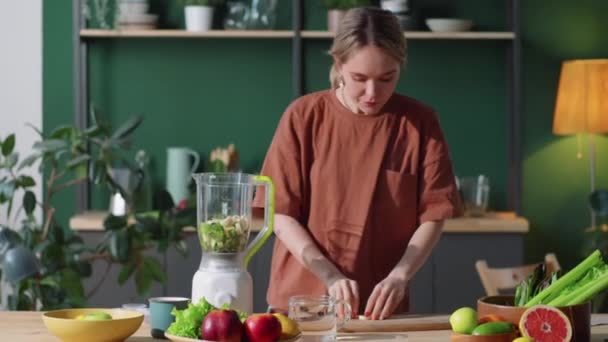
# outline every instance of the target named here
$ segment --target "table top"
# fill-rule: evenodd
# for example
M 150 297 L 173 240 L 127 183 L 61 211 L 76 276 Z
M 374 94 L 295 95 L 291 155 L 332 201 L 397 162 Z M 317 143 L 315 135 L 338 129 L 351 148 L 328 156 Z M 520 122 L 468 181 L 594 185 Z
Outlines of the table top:
M 0 312 L 0 341 L 23 342 L 58 342 L 59 340 L 49 333 L 42 321 L 42 316 L 40 312 Z M 389 340 L 396 341 L 445 342 L 449 341 L 450 331 L 444 330 L 440 331 L 412 332 L 395 334 L 383 333 L 367 333 L 347 334 L 357 340 L 374 341 L 386 341 L 388 336 L 394 335 Z M 150 327 L 144 322 L 138 331 L 126 341 L 133 342 L 146 342 L 159 341 L 150 337 Z M 592 326 L 592 338 L 591 342 L 604 342 L 608 337 L 608 325 Z M 608 314 L 602 314 L 600 315 L 593 315 L 594 320 L 600 320 L 603 322 L 608 322 Z

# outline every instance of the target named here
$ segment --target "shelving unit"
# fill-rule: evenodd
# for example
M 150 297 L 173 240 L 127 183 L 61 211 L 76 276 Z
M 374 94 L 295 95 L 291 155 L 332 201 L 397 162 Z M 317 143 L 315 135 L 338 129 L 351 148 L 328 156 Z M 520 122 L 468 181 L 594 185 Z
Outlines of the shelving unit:
M 190 32 L 182 30 L 104 30 L 86 29 L 82 8 L 85 0 L 73 0 L 74 82 L 75 123 L 79 128 L 87 127 L 88 99 L 88 64 L 87 47 L 88 41 L 96 39 L 151 38 L 200 39 L 230 39 L 234 38 L 257 39 L 292 39 L 292 86 L 293 98 L 303 94 L 303 40 L 316 39 L 332 39 L 333 32 L 323 31 L 303 30 L 303 0 L 292 0 L 292 30 L 243 31 L 235 30 L 215 30 L 204 32 Z M 415 40 L 453 40 L 504 41 L 506 45 L 507 63 L 507 104 L 508 108 L 507 131 L 508 180 L 507 185 L 507 209 L 521 213 L 521 149 L 520 145 L 521 69 L 521 48 L 519 16 L 520 4 L 519 0 L 505 0 L 508 13 L 507 31 L 488 32 L 480 31 L 445 33 L 422 31 L 404 31 L 405 38 Z M 89 184 L 82 184 L 77 189 L 76 207 L 79 213 L 89 209 Z
M 161 29 L 153 30 L 112 30 L 84 29 L 80 31 L 80 37 L 84 39 L 105 38 L 253 38 L 294 38 L 296 31 L 288 30 L 214 30 L 203 32 L 193 32 L 182 30 L 165 30 Z M 408 39 L 413 39 L 430 40 L 434 39 L 467 40 L 511 40 L 515 39 L 515 32 L 457 32 L 441 33 L 422 31 L 405 31 L 404 36 Z M 333 39 L 334 33 L 329 31 L 305 31 L 300 31 L 301 37 L 307 39 Z
M 182 30 L 166 30 L 162 29 L 150 30 L 110 30 L 88 29 L 84 29 L 80 31 L 80 37 L 85 38 L 294 38 L 294 31 L 288 30 L 215 30 L 201 32 L 193 32 Z
M 515 32 L 451 32 L 443 33 L 424 31 L 404 31 L 404 36 L 408 39 L 419 39 L 423 40 L 442 39 L 485 40 L 511 40 L 515 39 Z M 301 31 L 302 38 L 325 38 L 329 39 L 334 37 L 333 32 L 323 31 Z
M 508 179 L 506 188 L 508 192 L 507 210 L 516 212 L 510 217 L 477 219 L 467 218 L 448 220 L 446 232 L 426 264 L 418 273 L 412 284 L 412 307 L 419 313 L 449 312 L 458 307 L 474 303 L 483 289 L 477 282 L 477 275 L 471 266 L 476 259 L 483 258 L 495 264 L 523 264 L 524 235 L 528 230 L 528 222 L 516 214 L 520 212 L 521 174 L 520 127 L 521 85 L 521 45 L 519 25 L 519 0 L 506 0 L 508 22 L 504 31 L 479 31 L 448 33 L 438 33 L 426 31 L 407 31 L 403 33 L 407 39 L 422 41 L 428 46 L 440 41 L 450 41 L 449 45 L 475 45 L 469 43 L 477 41 L 493 50 L 496 45 L 507 56 L 506 65 L 507 141 Z M 236 31 L 218 30 L 203 32 L 191 32 L 180 30 L 115 31 L 86 29 L 82 11 L 83 0 L 73 0 L 73 40 L 75 120 L 77 126 L 83 128 L 87 126 L 89 97 L 88 44 L 101 40 L 140 39 L 158 39 L 158 44 L 167 43 L 167 39 L 263 39 L 291 43 L 290 47 L 292 71 L 291 76 L 293 98 L 304 93 L 304 43 L 326 47 L 333 35 L 331 31 L 303 30 L 303 0 L 292 0 L 292 30 L 258 31 Z M 188 294 L 192 270 L 196 268 L 200 260 L 193 258 L 185 259 L 171 251 L 161 257 L 170 282 L 154 295 Z M 261 250 L 249 266 L 256 285 L 254 297 L 256 310 L 263 311 L 266 307 L 265 298 L 272 252 L 273 237 Z M 91 241 L 103 239 L 103 231 L 98 230 L 105 213 L 87 213 L 73 218 L 70 225 L 75 228 L 88 228 L 82 236 Z M 101 305 L 125 303 L 133 294 L 115 287 L 108 287 L 97 297 Z M 79 215 L 89 209 L 89 184 L 83 184 L 77 188 L 76 207 Z M 190 249 L 197 249 L 199 244 L 195 234 L 190 234 L 187 240 Z M 496 253 L 496 245 L 502 246 L 503 253 Z M 453 284 L 468 284 L 454 290 Z

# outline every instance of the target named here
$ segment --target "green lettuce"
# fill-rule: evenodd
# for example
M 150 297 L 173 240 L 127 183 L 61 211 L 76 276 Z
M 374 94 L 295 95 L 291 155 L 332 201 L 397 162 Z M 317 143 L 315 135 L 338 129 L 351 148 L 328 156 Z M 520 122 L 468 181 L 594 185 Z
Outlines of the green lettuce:
M 212 305 L 203 297 L 200 299 L 199 303 L 195 304 L 190 303 L 186 309 L 182 310 L 173 309 L 171 313 L 175 317 L 175 321 L 171 324 L 167 330 L 167 333 L 177 336 L 200 339 L 200 329 L 202 321 L 207 314 L 216 308 Z
M 241 311 L 237 309 L 234 309 L 229 306 L 230 305 L 226 303 L 221 306 L 221 309 L 230 310 L 231 310 L 235 311 L 238 315 L 241 322 L 243 322 L 247 319 L 248 315 L 246 312 Z

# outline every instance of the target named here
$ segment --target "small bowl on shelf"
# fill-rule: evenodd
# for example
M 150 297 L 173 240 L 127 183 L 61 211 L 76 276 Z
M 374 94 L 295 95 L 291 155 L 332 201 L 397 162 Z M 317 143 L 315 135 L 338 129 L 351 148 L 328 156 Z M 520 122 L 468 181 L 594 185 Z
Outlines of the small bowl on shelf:
M 461 32 L 470 30 L 472 28 L 473 24 L 472 20 L 464 19 L 442 18 L 428 18 L 425 22 L 431 31 L 436 32 Z
M 393 13 L 404 13 L 408 12 L 409 8 L 407 0 L 381 0 L 380 4 L 382 9 L 389 11 Z

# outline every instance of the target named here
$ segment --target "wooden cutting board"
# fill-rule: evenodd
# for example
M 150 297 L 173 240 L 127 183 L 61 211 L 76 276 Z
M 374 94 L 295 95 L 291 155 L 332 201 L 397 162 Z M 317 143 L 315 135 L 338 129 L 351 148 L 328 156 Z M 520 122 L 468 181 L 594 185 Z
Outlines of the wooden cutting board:
M 395 332 L 416 331 L 439 330 L 450 330 L 449 315 L 397 315 L 384 320 L 375 320 L 355 319 L 348 322 L 341 330 L 345 332 Z

